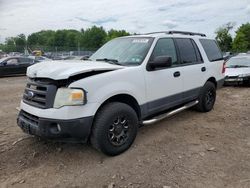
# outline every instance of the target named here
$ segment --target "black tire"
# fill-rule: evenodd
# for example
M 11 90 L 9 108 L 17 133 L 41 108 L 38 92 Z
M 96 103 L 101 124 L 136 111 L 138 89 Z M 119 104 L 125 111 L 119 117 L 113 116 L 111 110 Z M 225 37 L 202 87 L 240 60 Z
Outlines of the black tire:
M 138 118 L 136 113 L 129 105 L 122 103 L 117 102 L 113 102 L 105 105 L 98 111 L 94 121 L 92 132 L 90 140 L 93 147 L 107 155 L 114 156 L 119 154 L 127 150 L 132 144 L 137 134 L 138 124 Z
M 209 81 L 208 80 L 202 88 L 200 92 L 200 94 L 198 98 L 199 102 L 196 107 L 196 110 L 202 112 L 208 112 L 212 110 L 215 102 L 216 100 L 216 89 L 215 84 Z

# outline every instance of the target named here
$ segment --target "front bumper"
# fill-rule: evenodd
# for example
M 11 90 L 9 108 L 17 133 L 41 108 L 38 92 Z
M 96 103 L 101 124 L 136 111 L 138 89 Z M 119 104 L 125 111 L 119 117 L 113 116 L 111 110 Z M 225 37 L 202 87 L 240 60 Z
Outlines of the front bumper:
M 18 115 L 17 122 L 18 126 L 26 133 L 37 136 L 50 139 L 54 139 L 66 141 L 67 140 L 75 140 L 83 142 L 87 142 L 90 134 L 93 120 L 93 116 L 75 119 L 67 120 L 49 119 L 45 118 L 41 118 L 33 115 L 22 110 L 21 110 Z

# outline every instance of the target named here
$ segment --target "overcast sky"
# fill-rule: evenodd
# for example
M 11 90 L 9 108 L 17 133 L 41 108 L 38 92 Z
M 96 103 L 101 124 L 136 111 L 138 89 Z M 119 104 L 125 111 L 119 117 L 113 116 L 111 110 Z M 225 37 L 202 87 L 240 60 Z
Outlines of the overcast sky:
M 18 34 L 23 33 L 27 35 L 31 33 L 46 29 L 50 29 L 54 30 L 61 29 L 79 29 L 90 27 L 94 25 L 102 26 L 107 30 L 111 28 L 120 29 L 124 29 L 130 32 L 142 33 L 154 31 L 169 30 L 183 30 L 206 33 L 209 37 L 214 37 L 214 32 L 216 28 L 230 21 L 236 23 L 236 28 L 243 23 L 250 22 L 250 0 L 160 0 L 0 0 L 0 42 L 3 42 L 6 37 L 15 36 Z

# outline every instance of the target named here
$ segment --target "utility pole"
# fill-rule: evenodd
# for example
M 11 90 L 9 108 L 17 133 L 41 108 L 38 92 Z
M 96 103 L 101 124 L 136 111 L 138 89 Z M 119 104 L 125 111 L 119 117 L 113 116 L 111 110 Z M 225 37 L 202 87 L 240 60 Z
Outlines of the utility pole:
M 78 40 L 78 56 L 80 56 L 80 42 Z

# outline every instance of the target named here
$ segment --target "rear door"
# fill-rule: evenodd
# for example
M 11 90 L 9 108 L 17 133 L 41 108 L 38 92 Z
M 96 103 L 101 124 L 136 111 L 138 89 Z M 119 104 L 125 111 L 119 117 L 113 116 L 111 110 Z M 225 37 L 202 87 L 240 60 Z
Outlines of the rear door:
M 180 67 L 178 67 L 178 58 L 173 38 L 162 38 L 158 40 L 152 53 L 149 61 L 153 61 L 156 57 L 161 56 L 168 56 L 172 58 L 172 66 L 167 68 L 158 69 L 151 71 L 145 70 L 146 89 L 147 99 L 148 103 L 147 104 L 148 115 L 153 114 L 158 112 L 164 110 L 168 109 L 181 103 L 182 99 L 182 78 L 179 73 L 180 73 Z
M 206 74 L 207 69 L 204 63 L 197 45 L 193 39 L 189 38 L 176 38 L 175 40 L 177 47 L 180 60 L 181 75 L 183 79 L 183 89 L 182 87 L 183 95 L 183 102 L 186 102 L 197 98 L 199 94 L 199 92 L 201 88 L 205 82 Z
M 20 59 L 19 57 L 19 65 L 18 74 L 26 74 L 27 68 L 29 66 L 33 64 L 34 60 L 30 58 L 25 58 L 21 57 Z

